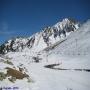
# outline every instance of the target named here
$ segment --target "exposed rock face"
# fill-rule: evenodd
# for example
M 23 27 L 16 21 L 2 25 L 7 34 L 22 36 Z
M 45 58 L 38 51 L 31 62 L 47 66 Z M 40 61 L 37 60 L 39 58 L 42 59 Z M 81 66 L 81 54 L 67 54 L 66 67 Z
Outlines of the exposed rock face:
M 10 68 L 7 67 L 6 70 L 7 68 L 7 76 L 11 76 L 16 78 L 17 79 L 22 79 L 26 77 L 30 77 L 28 76 L 30 75 L 24 74 L 21 72 L 17 70 Z

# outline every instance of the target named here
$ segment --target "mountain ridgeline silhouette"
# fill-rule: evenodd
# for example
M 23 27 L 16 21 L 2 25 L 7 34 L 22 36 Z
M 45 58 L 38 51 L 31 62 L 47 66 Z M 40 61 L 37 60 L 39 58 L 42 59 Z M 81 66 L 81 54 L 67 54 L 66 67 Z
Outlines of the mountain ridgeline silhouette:
M 42 30 L 39 32 L 38 32 L 31 36 L 27 38 L 25 37 L 26 38 L 19 37 L 12 39 L 11 39 L 4 43 L 0 46 L 0 54 L 5 54 L 9 52 L 17 52 L 22 51 L 26 48 L 28 48 L 30 51 L 31 49 L 35 51 L 35 50 L 38 51 L 43 50 L 43 49 L 52 45 L 56 43 L 61 40 L 65 39 L 70 33 L 75 31 L 78 30 L 79 26 L 80 28 L 80 23 L 77 21 L 73 19 L 69 18 L 70 19 L 66 18 L 64 19 L 60 22 L 57 23 L 51 27 L 50 26 L 46 27 Z

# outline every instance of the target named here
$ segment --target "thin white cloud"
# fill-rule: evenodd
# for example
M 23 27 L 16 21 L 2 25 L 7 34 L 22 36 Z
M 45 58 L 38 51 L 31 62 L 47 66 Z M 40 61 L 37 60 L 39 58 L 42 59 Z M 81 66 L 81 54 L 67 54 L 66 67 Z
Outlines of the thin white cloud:
M 9 30 L 8 26 L 9 27 L 7 22 L 4 21 L 0 23 L 0 35 L 8 35 L 16 33 L 14 32 L 16 31 L 11 30 L 13 31 Z
M 16 33 L 13 31 L 0 31 L 0 35 L 8 35 Z

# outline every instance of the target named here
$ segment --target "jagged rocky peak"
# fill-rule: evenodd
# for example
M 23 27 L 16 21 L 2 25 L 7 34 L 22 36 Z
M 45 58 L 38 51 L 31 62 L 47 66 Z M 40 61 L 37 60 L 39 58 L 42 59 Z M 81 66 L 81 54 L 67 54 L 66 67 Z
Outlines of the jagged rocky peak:
M 64 31 L 65 30 L 67 32 L 73 31 L 79 28 L 79 22 L 71 18 L 67 19 L 69 18 L 66 18 L 61 21 L 57 23 L 51 27 L 50 26 L 45 28 L 44 29 L 43 31 L 47 33 L 51 33 L 49 32 L 55 33 L 57 31 Z
M 79 22 L 71 18 L 67 19 L 69 18 L 66 18 L 61 21 L 63 22 L 59 22 L 52 27 L 56 27 L 59 31 L 59 29 L 62 30 L 65 28 L 68 32 L 67 28 L 68 29 L 70 26 L 70 30 L 74 30 L 79 28 Z
M 43 38 L 45 42 L 49 41 L 49 39 L 52 35 L 52 39 L 54 37 L 55 38 L 64 36 L 65 38 L 68 32 L 69 33 L 78 29 L 79 28 L 79 24 L 76 20 L 69 18 L 71 19 L 66 18 L 64 19 L 60 22 L 57 23 L 51 27 L 47 27 L 43 29 L 43 35 L 42 33 L 43 37 Z M 47 42 L 47 44 L 48 44 L 48 43 Z
M 79 28 L 79 24 L 76 20 L 69 18 L 70 19 L 66 18 L 64 19 L 60 22 L 57 23 L 51 27 L 49 26 L 44 28 L 42 31 L 35 34 L 27 38 L 18 37 L 13 39 L 8 40 L 8 41 L 0 46 L 0 53 L 5 53 L 13 51 L 14 52 L 18 51 L 22 51 L 23 49 L 28 48 L 29 50 L 33 48 L 34 48 L 34 52 L 36 50 L 41 50 L 51 45 L 52 45 L 66 37 L 73 31 L 77 30 Z

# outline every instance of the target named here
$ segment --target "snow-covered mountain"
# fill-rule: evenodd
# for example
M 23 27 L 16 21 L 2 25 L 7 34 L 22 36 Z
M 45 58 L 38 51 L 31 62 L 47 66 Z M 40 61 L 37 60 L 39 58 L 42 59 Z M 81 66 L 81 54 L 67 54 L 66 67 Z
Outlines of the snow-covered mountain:
M 70 30 L 69 33 L 65 26 L 64 29 L 66 33 L 66 37 L 65 38 L 65 34 L 61 33 L 60 38 L 59 35 L 56 36 L 54 32 L 54 29 L 51 30 L 50 35 L 47 28 L 45 32 L 45 29 L 40 32 L 41 33 L 36 33 L 36 34 L 28 38 L 15 38 L 12 45 L 11 42 L 13 40 L 9 40 L 7 44 L 6 42 L 4 45 L 8 45 L 6 44 L 13 46 L 12 49 L 14 49 L 14 46 L 21 46 L 21 42 L 22 43 L 24 44 L 23 48 L 15 50 L 20 52 L 8 52 L 8 53 L 4 55 L 0 55 L 0 85 L 1 89 L 9 88 L 14 89 L 12 88 L 16 88 L 20 90 L 90 90 L 90 20 L 89 20 L 86 22 L 78 28 L 78 24 L 74 24 L 77 29 L 73 28 L 74 32 L 72 32 L 72 29 L 68 29 Z M 6 73 L 8 73 L 7 66 L 10 71 L 10 69 L 14 70 L 11 72 L 18 72 L 19 77 L 20 75 L 28 76 L 30 77 L 25 77 L 22 79 L 17 79 L 17 77 L 15 73 L 13 74 L 10 73 L 11 76 L 6 76 Z M 49 41 L 48 40 L 49 45 L 44 41 L 43 36 L 44 34 L 49 37 Z M 33 38 L 34 36 L 34 43 L 33 40 L 33 39 L 31 39 L 31 42 L 33 42 L 33 44 L 30 43 L 30 46 L 27 46 L 28 39 L 32 38 Z M 58 28 L 58 25 L 61 25 L 60 27 L 62 26 L 62 22 L 60 22 L 50 28 Z M 63 21 L 66 26 L 65 22 L 69 20 L 68 19 L 64 19 Z M 39 60 L 38 63 L 36 62 L 35 61 Z M 21 72 L 21 69 L 23 69 L 23 72 Z M 40 51 L 38 54 L 37 51 Z M 50 40 L 51 41 L 53 42 L 50 43 Z M 60 30 L 62 31 L 61 27 Z M 11 48 L 10 51 L 12 51 Z M 41 44 L 41 49 L 40 47 Z M 52 35 L 51 33 L 52 31 Z
M 19 51 L 30 50 L 37 51 L 37 52 L 44 49 L 45 48 L 49 46 L 51 46 L 59 41 L 61 41 L 67 37 L 71 32 L 76 30 L 78 29 L 80 24 L 78 23 L 80 22 L 78 22 L 73 19 L 70 19 L 66 18 L 64 19 L 60 22 L 59 22 L 51 27 L 47 27 L 45 28 L 41 31 L 27 38 L 18 37 L 18 38 L 11 39 L 6 42 L 0 46 L 0 53 L 5 53 L 9 52 L 13 51 L 11 52 Z

